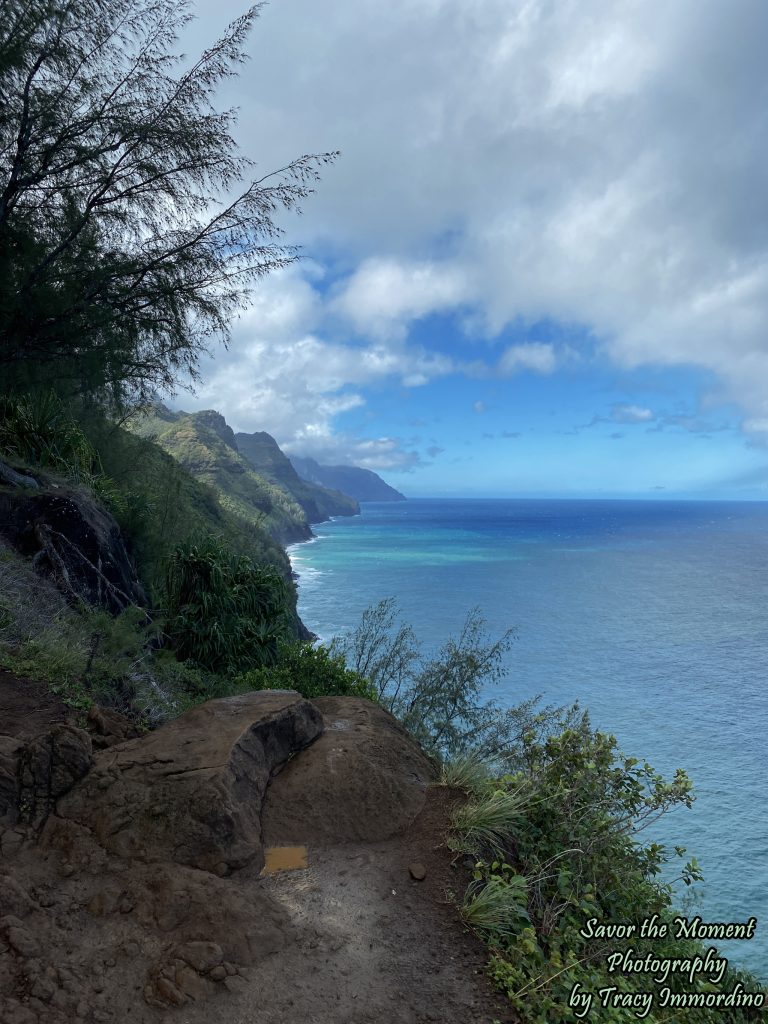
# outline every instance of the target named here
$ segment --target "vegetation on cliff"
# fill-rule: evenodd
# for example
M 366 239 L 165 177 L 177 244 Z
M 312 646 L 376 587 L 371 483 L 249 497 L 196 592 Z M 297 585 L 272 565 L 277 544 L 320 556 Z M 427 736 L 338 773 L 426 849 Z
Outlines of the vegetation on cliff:
M 311 538 L 311 531 L 304 510 L 288 491 L 257 473 L 247 459 L 239 452 L 232 432 L 220 414 L 210 411 L 193 414 L 176 413 L 156 404 L 127 421 L 131 431 L 158 444 L 194 477 L 213 488 L 222 507 L 264 532 L 282 545 Z
M 302 507 L 310 523 L 322 522 L 333 516 L 355 515 L 359 513 L 359 503 L 347 493 L 302 479 L 294 467 L 290 458 L 283 453 L 273 438 L 267 432 L 241 433 L 235 435 L 238 450 L 261 476 L 290 493 Z

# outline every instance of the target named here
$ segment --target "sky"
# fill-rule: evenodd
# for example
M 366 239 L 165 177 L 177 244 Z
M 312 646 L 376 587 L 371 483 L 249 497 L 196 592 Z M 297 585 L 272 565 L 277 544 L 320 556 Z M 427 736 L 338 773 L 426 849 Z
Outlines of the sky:
M 238 105 L 237 143 L 262 175 L 305 153 L 341 150 L 297 215 L 280 216 L 288 241 L 302 246 L 303 260 L 260 281 L 233 329 L 230 345 L 203 360 L 197 393 L 176 396 L 177 409 L 217 408 L 237 431 L 267 430 L 290 453 L 372 468 L 409 496 L 609 496 L 768 499 L 768 74 L 765 63 L 768 3 L 756 0 L 393 0 L 274 0 L 262 9 L 247 46 L 249 60 L 220 93 L 221 106 Z M 232 0 L 200 0 L 181 43 L 190 56 L 210 44 L 245 8 Z

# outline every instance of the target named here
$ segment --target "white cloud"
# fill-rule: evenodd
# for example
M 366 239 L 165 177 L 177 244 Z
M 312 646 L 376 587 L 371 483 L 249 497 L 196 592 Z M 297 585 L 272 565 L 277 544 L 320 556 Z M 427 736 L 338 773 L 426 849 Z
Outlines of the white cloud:
M 555 370 L 557 362 L 553 345 L 545 343 L 525 343 L 508 347 L 499 359 L 498 370 L 502 375 L 509 375 L 521 370 L 530 370 L 543 374 L 550 374 Z
M 655 416 L 651 409 L 642 407 L 635 405 L 617 404 L 612 407 L 611 414 L 611 419 L 618 423 L 646 423 L 654 420 Z
M 347 317 L 358 331 L 369 336 L 402 339 L 406 337 L 408 326 L 414 321 L 429 314 L 456 309 L 469 294 L 468 282 L 458 268 L 431 262 L 413 263 L 401 263 L 393 259 L 370 259 L 363 262 L 345 283 L 333 306 L 340 313 Z
M 294 267 L 265 279 L 252 306 L 235 324 L 229 351 L 205 360 L 201 368 L 203 378 L 194 395 L 182 394 L 173 403 L 176 407 L 194 410 L 217 407 L 236 431 L 269 431 L 286 450 L 330 462 L 351 463 L 373 469 L 409 469 L 418 463 L 418 457 L 401 439 L 387 437 L 369 440 L 335 432 L 333 424 L 337 416 L 366 405 L 362 391 L 366 386 L 393 379 L 408 387 L 415 387 L 453 370 L 451 359 L 411 347 L 379 342 L 363 345 L 328 341 L 309 331 L 323 320 L 323 305 L 320 297 L 303 276 L 303 268 Z
M 715 373 L 723 393 L 746 409 L 745 430 L 768 418 L 768 200 L 763 178 L 768 146 L 768 82 L 764 69 L 764 40 L 768 35 L 768 5 L 761 0 L 686 0 L 650 6 L 640 0 L 529 0 L 511 5 L 508 0 L 392 0 L 383 6 L 376 0 L 283 0 L 264 9 L 250 45 L 254 56 L 230 95 L 242 106 L 241 145 L 267 169 L 305 151 L 343 150 L 288 234 L 317 253 L 331 251 L 347 273 L 335 296 L 334 310 L 371 342 L 354 360 L 344 346 L 319 340 L 312 289 L 287 310 L 273 310 L 279 331 L 290 316 L 303 325 L 293 362 L 286 351 L 274 353 L 284 390 L 286 374 L 316 373 L 335 397 L 390 374 L 415 387 L 454 366 L 448 358 L 408 352 L 404 342 L 411 323 L 434 312 L 458 312 L 477 331 L 492 339 L 505 325 L 544 318 L 589 328 L 605 356 L 619 366 L 698 366 Z M 241 9 L 235 0 L 204 0 L 200 37 L 209 38 Z M 512 369 L 526 365 L 507 352 Z M 325 423 L 331 414 L 325 406 L 316 415 Z M 306 385 L 316 400 L 319 384 Z

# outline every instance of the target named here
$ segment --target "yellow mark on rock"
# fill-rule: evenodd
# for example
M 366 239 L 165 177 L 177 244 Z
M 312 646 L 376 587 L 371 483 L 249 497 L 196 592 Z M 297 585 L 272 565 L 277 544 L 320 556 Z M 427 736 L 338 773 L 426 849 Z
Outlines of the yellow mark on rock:
M 308 852 L 306 846 L 273 846 L 265 848 L 265 864 L 261 873 L 267 875 L 283 871 L 301 870 L 308 868 Z

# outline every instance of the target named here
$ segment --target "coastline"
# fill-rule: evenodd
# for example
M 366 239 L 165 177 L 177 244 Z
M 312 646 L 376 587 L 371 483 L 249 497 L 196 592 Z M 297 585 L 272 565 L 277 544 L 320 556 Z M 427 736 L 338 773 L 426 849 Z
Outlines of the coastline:
M 761 671 L 768 653 L 757 610 L 764 598 L 741 592 L 739 558 L 750 564 L 750 580 L 760 585 L 768 576 L 755 575 L 754 551 L 762 552 L 768 517 L 766 503 L 652 502 L 658 513 L 648 520 L 635 502 L 448 501 L 411 499 L 408 520 L 378 503 L 366 519 L 373 529 L 335 529 L 327 547 L 306 548 L 308 567 L 323 574 L 332 560 L 334 599 L 305 577 L 299 606 L 323 639 L 356 626 L 360 609 L 397 594 L 404 618 L 430 647 L 437 647 L 459 624 L 467 605 L 480 604 L 496 634 L 511 622 L 519 626 L 519 638 L 509 659 L 509 683 L 500 693 L 512 704 L 542 691 L 545 703 L 568 705 L 577 697 L 601 727 L 616 735 L 627 754 L 648 758 L 657 769 L 670 773 L 681 765 L 691 773 L 698 796 L 693 811 L 674 815 L 659 840 L 687 845 L 704 869 L 703 911 L 710 920 L 768 919 L 768 905 L 760 881 L 766 871 L 749 807 L 760 801 L 758 752 L 742 726 L 766 720 Z M 762 926 L 751 943 L 723 947 L 736 963 L 759 972 L 768 958 L 768 927 Z M 489 515 L 487 536 L 476 524 L 435 522 L 432 515 L 449 505 L 474 514 L 486 505 Z M 745 714 L 727 715 L 728 729 L 722 729 L 723 705 L 735 673 L 740 679 Z M 493 551 L 492 559 L 475 560 L 476 551 L 465 556 L 467 537 Z M 506 562 L 514 544 L 522 544 L 523 556 Z M 450 557 L 443 565 L 431 556 L 436 548 Z M 731 635 L 738 622 L 739 636 L 753 638 L 737 645 Z M 716 617 L 708 595 L 720 594 Z M 605 523 L 593 514 L 607 509 L 611 514 Z M 670 732 L 670 713 L 680 724 Z

